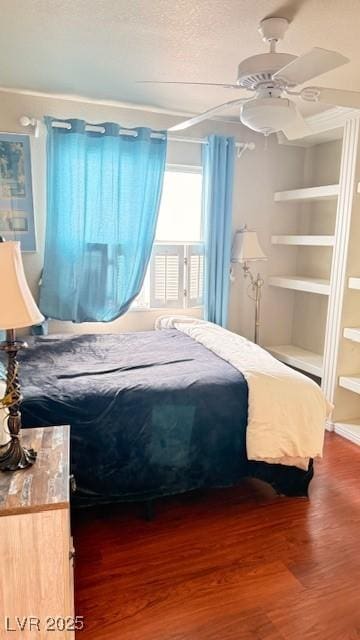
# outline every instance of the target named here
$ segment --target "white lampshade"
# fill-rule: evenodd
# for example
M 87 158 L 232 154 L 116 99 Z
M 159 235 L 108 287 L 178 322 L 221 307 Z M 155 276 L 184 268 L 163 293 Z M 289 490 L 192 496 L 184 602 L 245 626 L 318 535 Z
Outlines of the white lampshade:
M 0 291 L 1 295 L 0 310 L 0 330 L 5 330 L 25 327 L 41 323 L 44 319 L 33 298 L 26 280 L 20 250 L 20 242 L 8 241 L 10 242 L 0 242 Z
M 267 258 L 260 246 L 256 232 L 248 230 L 246 227 L 244 229 L 236 232 L 234 238 L 232 250 L 231 262 L 237 262 L 242 263 L 260 260 L 267 260 Z

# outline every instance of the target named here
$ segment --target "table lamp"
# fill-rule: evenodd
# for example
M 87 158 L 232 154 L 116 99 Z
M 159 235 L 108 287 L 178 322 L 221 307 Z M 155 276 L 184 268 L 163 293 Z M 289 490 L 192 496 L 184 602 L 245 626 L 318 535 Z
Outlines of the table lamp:
M 255 314 L 254 341 L 257 345 L 259 342 L 260 318 L 260 311 L 261 289 L 265 281 L 259 275 L 259 272 L 255 278 L 250 269 L 249 264 L 251 262 L 268 260 L 260 246 L 256 232 L 248 229 L 246 224 L 243 229 L 236 231 L 233 243 L 231 261 L 233 263 L 240 263 L 244 273 L 244 277 L 250 279 L 250 285 L 253 295 L 248 295 L 255 303 Z
M 16 339 L 16 329 L 25 327 L 42 322 L 44 318 L 37 307 L 31 293 L 26 280 L 20 250 L 20 242 L 6 242 L 0 237 L 0 281 L 1 285 L 0 330 L 6 330 L 6 340 L 0 344 L 0 348 L 7 355 L 6 386 L 4 398 L 0 399 L 0 404 L 8 411 L 7 424 L 9 440 L 0 446 L 0 471 L 12 471 L 25 468 L 33 464 L 36 459 L 36 452 L 32 449 L 26 449 L 22 446 L 20 433 L 21 427 L 21 418 L 20 407 L 21 399 L 20 386 L 18 378 L 18 369 L 17 354 L 19 349 L 27 344 Z

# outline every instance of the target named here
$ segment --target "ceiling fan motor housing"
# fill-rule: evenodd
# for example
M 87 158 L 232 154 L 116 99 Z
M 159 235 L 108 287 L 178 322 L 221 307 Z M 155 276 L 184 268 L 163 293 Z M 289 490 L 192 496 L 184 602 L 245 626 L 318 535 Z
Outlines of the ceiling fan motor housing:
M 251 129 L 265 135 L 269 135 L 280 130 L 285 126 L 291 123 L 296 116 L 296 108 L 293 102 L 285 98 L 277 97 L 267 97 L 263 98 L 259 97 L 256 99 L 245 103 L 241 106 L 240 117 L 242 123 Z
M 266 53 L 249 57 L 240 63 L 238 67 L 238 73 L 237 84 L 242 87 L 248 89 L 255 89 L 259 83 L 268 82 L 276 72 L 297 58 L 297 56 L 285 53 Z

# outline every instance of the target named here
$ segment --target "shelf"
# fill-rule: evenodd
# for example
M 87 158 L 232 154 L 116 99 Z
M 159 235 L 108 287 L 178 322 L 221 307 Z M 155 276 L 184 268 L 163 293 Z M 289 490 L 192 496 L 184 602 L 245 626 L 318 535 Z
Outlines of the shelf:
M 360 375 L 354 375 L 352 376 L 340 376 L 339 381 L 339 386 L 352 392 L 360 394 Z
M 353 327 L 351 328 L 344 328 L 344 332 L 343 333 L 344 337 L 352 341 L 356 342 L 360 342 L 360 328 Z
M 334 246 L 334 236 L 324 235 L 272 235 L 271 240 L 272 244 L 279 245 L 285 245 L 308 246 Z
M 330 283 L 328 280 L 315 278 L 311 278 L 299 276 L 273 276 L 269 278 L 269 285 L 295 290 L 309 292 L 324 295 L 329 295 L 330 287 Z
M 284 363 L 305 371 L 321 378 L 323 370 L 323 357 L 318 354 L 293 345 L 279 345 L 275 346 L 265 347 L 272 355 Z
M 336 199 L 339 193 L 339 184 L 333 184 L 317 187 L 311 187 L 285 191 L 275 192 L 274 197 L 275 202 L 305 201 L 331 199 Z
M 342 422 L 338 422 L 334 424 L 334 431 L 338 434 L 356 444 L 360 446 L 360 418 L 354 418 L 356 419 L 349 420 Z
M 360 290 L 360 278 L 355 277 L 351 277 L 349 278 L 348 287 L 351 289 L 355 289 Z

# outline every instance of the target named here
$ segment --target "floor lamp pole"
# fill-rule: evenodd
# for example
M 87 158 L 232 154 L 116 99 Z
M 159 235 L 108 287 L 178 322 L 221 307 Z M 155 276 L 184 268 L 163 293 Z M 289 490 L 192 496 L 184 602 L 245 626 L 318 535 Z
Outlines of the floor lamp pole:
M 260 319 L 260 309 L 261 293 L 261 289 L 263 282 L 258 274 L 255 284 L 255 319 L 254 340 L 255 344 L 259 344 Z
M 261 291 L 264 281 L 258 272 L 256 278 L 253 276 L 247 263 L 246 262 L 242 265 L 244 273 L 244 277 L 250 279 L 250 285 L 253 295 L 248 294 L 251 299 L 255 301 L 255 313 L 254 336 L 254 340 L 255 344 L 259 344 L 260 322 L 260 313 Z

